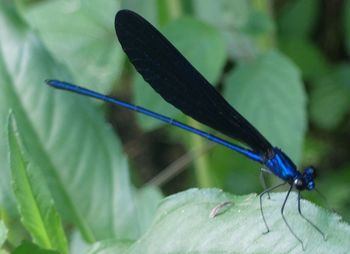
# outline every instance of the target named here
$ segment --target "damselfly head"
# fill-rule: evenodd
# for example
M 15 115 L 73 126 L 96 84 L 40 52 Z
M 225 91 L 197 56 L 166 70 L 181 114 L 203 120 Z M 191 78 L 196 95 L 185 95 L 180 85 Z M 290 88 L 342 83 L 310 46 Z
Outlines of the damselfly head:
M 314 167 L 310 166 L 306 168 L 305 169 L 302 175 L 294 180 L 294 183 L 295 187 L 299 190 L 303 190 L 307 189 L 308 190 L 312 190 L 315 188 L 315 184 L 314 180 L 316 176 Z

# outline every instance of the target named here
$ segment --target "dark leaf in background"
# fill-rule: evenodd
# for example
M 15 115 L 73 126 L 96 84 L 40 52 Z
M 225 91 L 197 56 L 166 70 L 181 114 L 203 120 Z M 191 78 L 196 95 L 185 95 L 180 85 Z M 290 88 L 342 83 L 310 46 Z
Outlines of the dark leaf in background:
M 279 34 L 285 36 L 297 38 L 306 38 L 312 32 L 315 27 L 319 13 L 320 6 L 320 1 L 316 0 L 298 0 L 294 1 L 286 1 L 285 5 L 281 11 L 277 19 L 278 29 Z
M 330 129 L 337 127 L 344 119 L 350 108 L 350 64 L 344 64 L 337 67 L 330 74 L 326 75 L 321 79 L 316 80 L 310 95 L 310 115 L 311 119 L 319 128 Z
M 301 39 L 297 37 L 285 38 L 281 37 L 279 41 L 279 46 L 280 50 L 284 53 L 299 67 L 302 72 L 303 78 L 307 80 L 315 80 L 319 79 L 331 71 L 331 67 L 328 63 L 326 57 L 317 45 L 313 42 L 307 39 Z

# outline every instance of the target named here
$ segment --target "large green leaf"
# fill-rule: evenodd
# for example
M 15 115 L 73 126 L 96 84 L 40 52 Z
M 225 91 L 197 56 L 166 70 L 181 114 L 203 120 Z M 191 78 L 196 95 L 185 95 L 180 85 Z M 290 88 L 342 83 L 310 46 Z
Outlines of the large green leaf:
M 241 65 L 231 73 L 230 73 L 225 82 L 226 89 L 224 93 L 227 100 L 255 126 L 272 144 L 281 148 L 289 154 L 296 163 L 300 162 L 305 130 L 306 132 L 306 103 L 304 90 L 299 71 L 288 59 L 276 51 L 272 51 L 260 57 L 255 61 Z
M 162 30 L 164 34 L 179 50 L 209 81 L 213 83 L 217 81 L 222 70 L 225 60 L 225 48 L 223 39 L 220 34 L 216 30 L 209 26 L 192 18 L 187 17 L 183 17 L 172 22 L 165 26 Z M 163 100 L 161 98 L 139 75 L 134 85 L 135 98 L 136 104 L 137 104 L 168 116 L 173 117 L 178 111 Z M 147 117 L 140 116 L 140 122 L 142 126 L 148 129 L 154 128 L 160 125 L 160 122 Z
M 61 254 L 68 253 L 67 242 L 62 224 L 61 219 L 55 208 L 50 192 L 46 185 L 45 181 L 40 170 L 31 159 L 22 142 L 21 135 L 16 124 L 14 116 L 10 116 L 8 126 L 8 137 L 10 160 L 11 174 L 11 178 L 14 192 L 16 196 L 18 206 L 22 222 L 32 237 L 33 241 L 41 247 L 45 249 L 51 249 L 58 250 Z
M 44 84 L 44 79 L 52 77 L 74 81 L 70 76 L 65 67 L 54 61 L 34 32 L 19 18 L 10 2 L 3 1 L 0 11 L 0 37 L 5 39 L 0 41 L 0 81 L 1 86 L 0 101 L 0 133 L 2 140 L 6 140 L 6 120 L 10 107 L 15 113 L 18 125 L 23 132 L 23 139 L 30 149 L 31 154 L 43 172 L 62 217 L 76 224 L 86 240 L 91 242 L 97 239 L 104 239 L 110 237 L 136 238 L 140 233 L 140 227 L 135 219 L 137 210 L 137 205 L 134 196 L 135 192 L 129 182 L 128 164 L 118 141 L 109 125 L 104 122 L 103 114 L 97 110 L 89 100 L 81 97 L 53 90 Z M 0 145 L 1 173 L 1 205 L 7 206 L 11 197 L 8 172 L 9 165 L 7 157 L 8 149 L 2 141 Z
M 69 67 L 73 74 L 76 82 L 96 90 L 103 92 L 108 92 L 115 81 L 119 76 L 122 71 L 124 56 L 117 40 L 114 29 L 114 17 L 119 8 L 119 2 L 107 0 L 82 1 L 78 0 L 67 1 L 59 0 L 43 1 L 30 5 L 24 9 L 23 13 L 29 23 L 39 31 L 43 41 L 55 58 L 64 63 Z
M 273 193 L 270 200 L 264 199 L 263 204 L 267 222 L 271 231 L 267 234 L 262 234 L 266 230 L 262 220 L 259 205 L 259 198 L 254 194 L 242 196 L 235 196 L 216 189 L 192 189 L 166 198 L 158 210 L 152 225 L 148 231 L 124 253 L 150 253 L 154 254 L 161 253 L 295 253 L 303 253 L 301 245 L 290 232 L 281 216 L 280 209 L 287 193 Z M 285 217 L 295 232 L 304 242 L 306 249 L 305 253 L 346 253 L 350 248 L 350 225 L 342 222 L 340 217 L 312 204 L 305 200 L 300 201 L 303 214 L 327 234 L 327 241 L 310 225 L 298 215 L 296 194 L 292 193 L 289 198 L 285 210 Z M 209 217 L 212 209 L 222 203 L 229 201 L 233 203 L 221 209 L 220 214 L 213 218 Z

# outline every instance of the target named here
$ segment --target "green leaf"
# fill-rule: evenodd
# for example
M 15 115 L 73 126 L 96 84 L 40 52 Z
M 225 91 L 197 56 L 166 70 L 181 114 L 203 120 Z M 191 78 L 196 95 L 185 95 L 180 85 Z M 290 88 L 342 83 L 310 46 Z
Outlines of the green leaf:
M 104 239 L 114 237 L 121 237 L 125 239 L 135 239 L 141 234 L 140 227 L 135 219 L 137 212 L 137 207 L 134 188 L 130 183 L 127 160 L 118 141 L 109 124 L 105 122 L 102 112 L 98 111 L 90 100 L 47 87 L 43 81 L 47 78 L 52 77 L 74 81 L 69 77 L 67 69 L 57 63 L 50 55 L 36 35 L 18 16 L 12 4 L 7 2 L 0 9 L 0 37 L 7 40 L 0 40 L 0 82 L 1 86 L 0 101 L 0 133 L 2 140 L 6 140 L 7 134 L 7 118 L 10 107 L 15 114 L 17 122 L 23 132 L 22 138 L 29 148 L 31 155 L 41 169 L 54 198 L 58 210 L 64 219 L 77 226 L 86 241 L 93 242 L 97 239 Z M 1 161 L 0 172 L 1 189 L 0 194 L 2 206 L 6 206 L 13 197 L 9 182 L 9 174 L 8 150 L 6 142 L 0 142 L 0 157 Z
M 154 254 L 161 253 L 295 253 L 303 253 L 301 245 L 289 231 L 281 216 L 280 212 L 286 193 L 271 193 L 271 199 L 263 199 L 264 212 L 271 231 L 267 234 L 262 234 L 266 231 L 261 215 L 258 196 L 254 194 L 242 196 L 235 196 L 216 189 L 192 189 L 166 198 L 159 207 L 152 225 L 146 233 L 125 252 L 129 254 L 134 253 Z M 306 200 L 301 201 L 302 213 L 327 234 L 327 241 L 324 241 L 321 235 L 308 223 L 299 216 L 297 208 L 297 196 L 292 192 L 285 208 L 285 217 L 295 232 L 304 242 L 307 253 L 346 253 L 350 248 L 350 225 L 340 221 L 340 217 L 312 204 Z M 220 213 L 215 218 L 208 218 L 214 207 L 228 201 L 233 203 L 221 209 Z
M 108 240 L 103 240 L 105 241 L 98 242 L 93 245 L 89 250 L 87 253 L 90 254 L 114 254 L 116 253 L 121 254 L 126 252 L 133 242 L 129 241 Z
M 44 43 L 55 58 L 69 67 L 72 72 L 77 83 L 90 88 L 104 93 L 109 91 L 111 87 L 122 71 L 124 56 L 117 40 L 114 28 L 114 17 L 119 7 L 118 1 L 103 0 L 83 1 L 75 0 L 69 1 L 53 0 L 51 1 L 45 1 L 27 6 L 22 12 L 29 24 L 39 31 L 41 37 Z
M 225 82 L 225 89 L 224 94 L 227 100 L 245 117 L 274 145 L 281 148 L 290 155 L 296 163 L 300 162 L 304 136 L 306 129 L 306 123 L 305 94 L 299 71 L 289 60 L 280 53 L 272 51 L 257 59 L 256 61 L 240 65 L 233 72 L 229 74 Z
M 289 1 L 283 9 L 278 17 L 278 29 L 279 33 L 285 35 L 289 37 L 306 37 L 310 35 L 314 28 L 319 14 L 319 6 L 320 2 L 317 0 L 298 0 L 296 1 Z
M 209 26 L 192 18 L 187 17 L 183 17 L 166 25 L 163 30 L 164 34 L 195 67 L 207 78 L 209 82 L 214 83 L 217 81 L 221 73 L 225 60 L 225 48 L 223 39 L 220 34 L 216 30 Z M 142 106 L 150 109 L 159 113 L 164 114 L 170 117 L 173 117 L 179 112 L 167 103 L 138 75 L 138 77 L 134 85 L 135 103 Z M 160 121 L 156 121 L 149 117 L 145 117 L 138 113 L 137 117 L 140 119 L 141 126 L 147 129 L 152 129 L 162 124 Z
M 42 249 L 35 244 L 25 241 L 13 251 L 12 254 L 27 254 L 31 253 L 40 254 L 58 254 L 60 253 L 55 251 Z
M 330 67 L 327 61 L 325 56 L 315 43 L 306 39 L 294 38 L 289 38 L 288 36 L 285 38 L 280 38 L 279 43 L 280 50 L 284 53 L 294 61 L 294 62 L 300 69 L 304 78 L 313 80 L 322 76 L 329 71 Z
M 350 65 L 344 64 L 337 67 L 333 72 L 326 76 L 321 79 L 317 79 L 315 87 L 311 90 L 310 99 L 310 113 L 311 119 L 318 127 L 326 129 L 330 129 L 334 128 L 344 119 L 346 115 L 349 111 L 350 103 Z
M 14 192 L 16 196 L 19 210 L 22 222 L 32 237 L 35 243 L 41 247 L 47 249 L 51 249 L 58 250 L 62 253 L 68 253 L 67 240 L 66 241 L 64 230 L 62 226 L 60 217 L 56 210 L 51 196 L 40 170 L 30 157 L 23 144 L 22 139 L 13 115 L 10 115 L 8 125 L 8 138 L 10 159 L 11 177 Z
M 2 245 L 3 245 L 7 238 L 8 232 L 7 228 L 6 227 L 2 221 L 0 221 L 0 249 Z
M 350 221 L 350 205 L 349 201 L 350 191 L 349 187 L 350 177 L 350 163 L 340 168 L 336 168 L 336 175 L 330 170 L 325 176 L 320 179 L 322 181 L 317 185 L 321 186 L 318 188 L 321 189 L 323 194 L 326 196 L 330 207 L 340 214 L 343 215 L 343 219 L 348 222 Z

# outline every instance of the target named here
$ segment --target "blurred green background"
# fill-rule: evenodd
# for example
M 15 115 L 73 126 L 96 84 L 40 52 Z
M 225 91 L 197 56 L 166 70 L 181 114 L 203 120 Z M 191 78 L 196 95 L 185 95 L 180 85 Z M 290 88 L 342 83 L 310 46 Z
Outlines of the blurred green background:
M 127 8 L 135 11 L 156 26 L 224 96 L 228 101 L 263 133 L 274 145 L 283 149 L 301 169 L 311 164 L 317 168 L 316 186 L 328 200 L 329 206 L 350 221 L 350 9 L 350 1 L 286 0 L 275 1 L 259 0 L 151 0 L 147 1 L 135 0 L 116 1 L 108 0 L 77 1 L 47 0 L 34 1 L 26 0 L 11 1 L 1 0 L 0 21 L 0 118 L 1 202 L 2 218 L 10 231 L 7 246 L 16 246 L 26 235 L 18 224 L 16 206 L 10 184 L 7 137 L 8 116 L 10 108 L 14 114 L 22 137 L 31 157 L 41 168 L 56 204 L 64 220 L 76 225 L 85 240 L 101 239 L 121 235 L 125 238 L 135 238 L 145 229 L 160 198 L 193 187 L 217 187 L 236 194 L 244 194 L 263 191 L 259 179 L 259 165 L 222 147 L 213 145 L 202 139 L 133 112 L 48 88 L 43 81 L 48 78 L 64 80 L 125 100 L 219 135 L 185 116 L 167 103 L 144 82 L 129 63 L 116 38 L 114 30 L 114 16 L 118 9 Z M 327 207 L 326 203 L 315 193 L 304 193 L 305 197 Z M 122 210 L 118 226 L 112 223 L 112 209 Z M 111 216 L 104 224 L 94 225 L 95 217 Z M 138 225 L 131 227 L 128 223 L 135 215 L 139 218 Z M 279 179 L 268 179 L 269 185 L 277 183 Z

